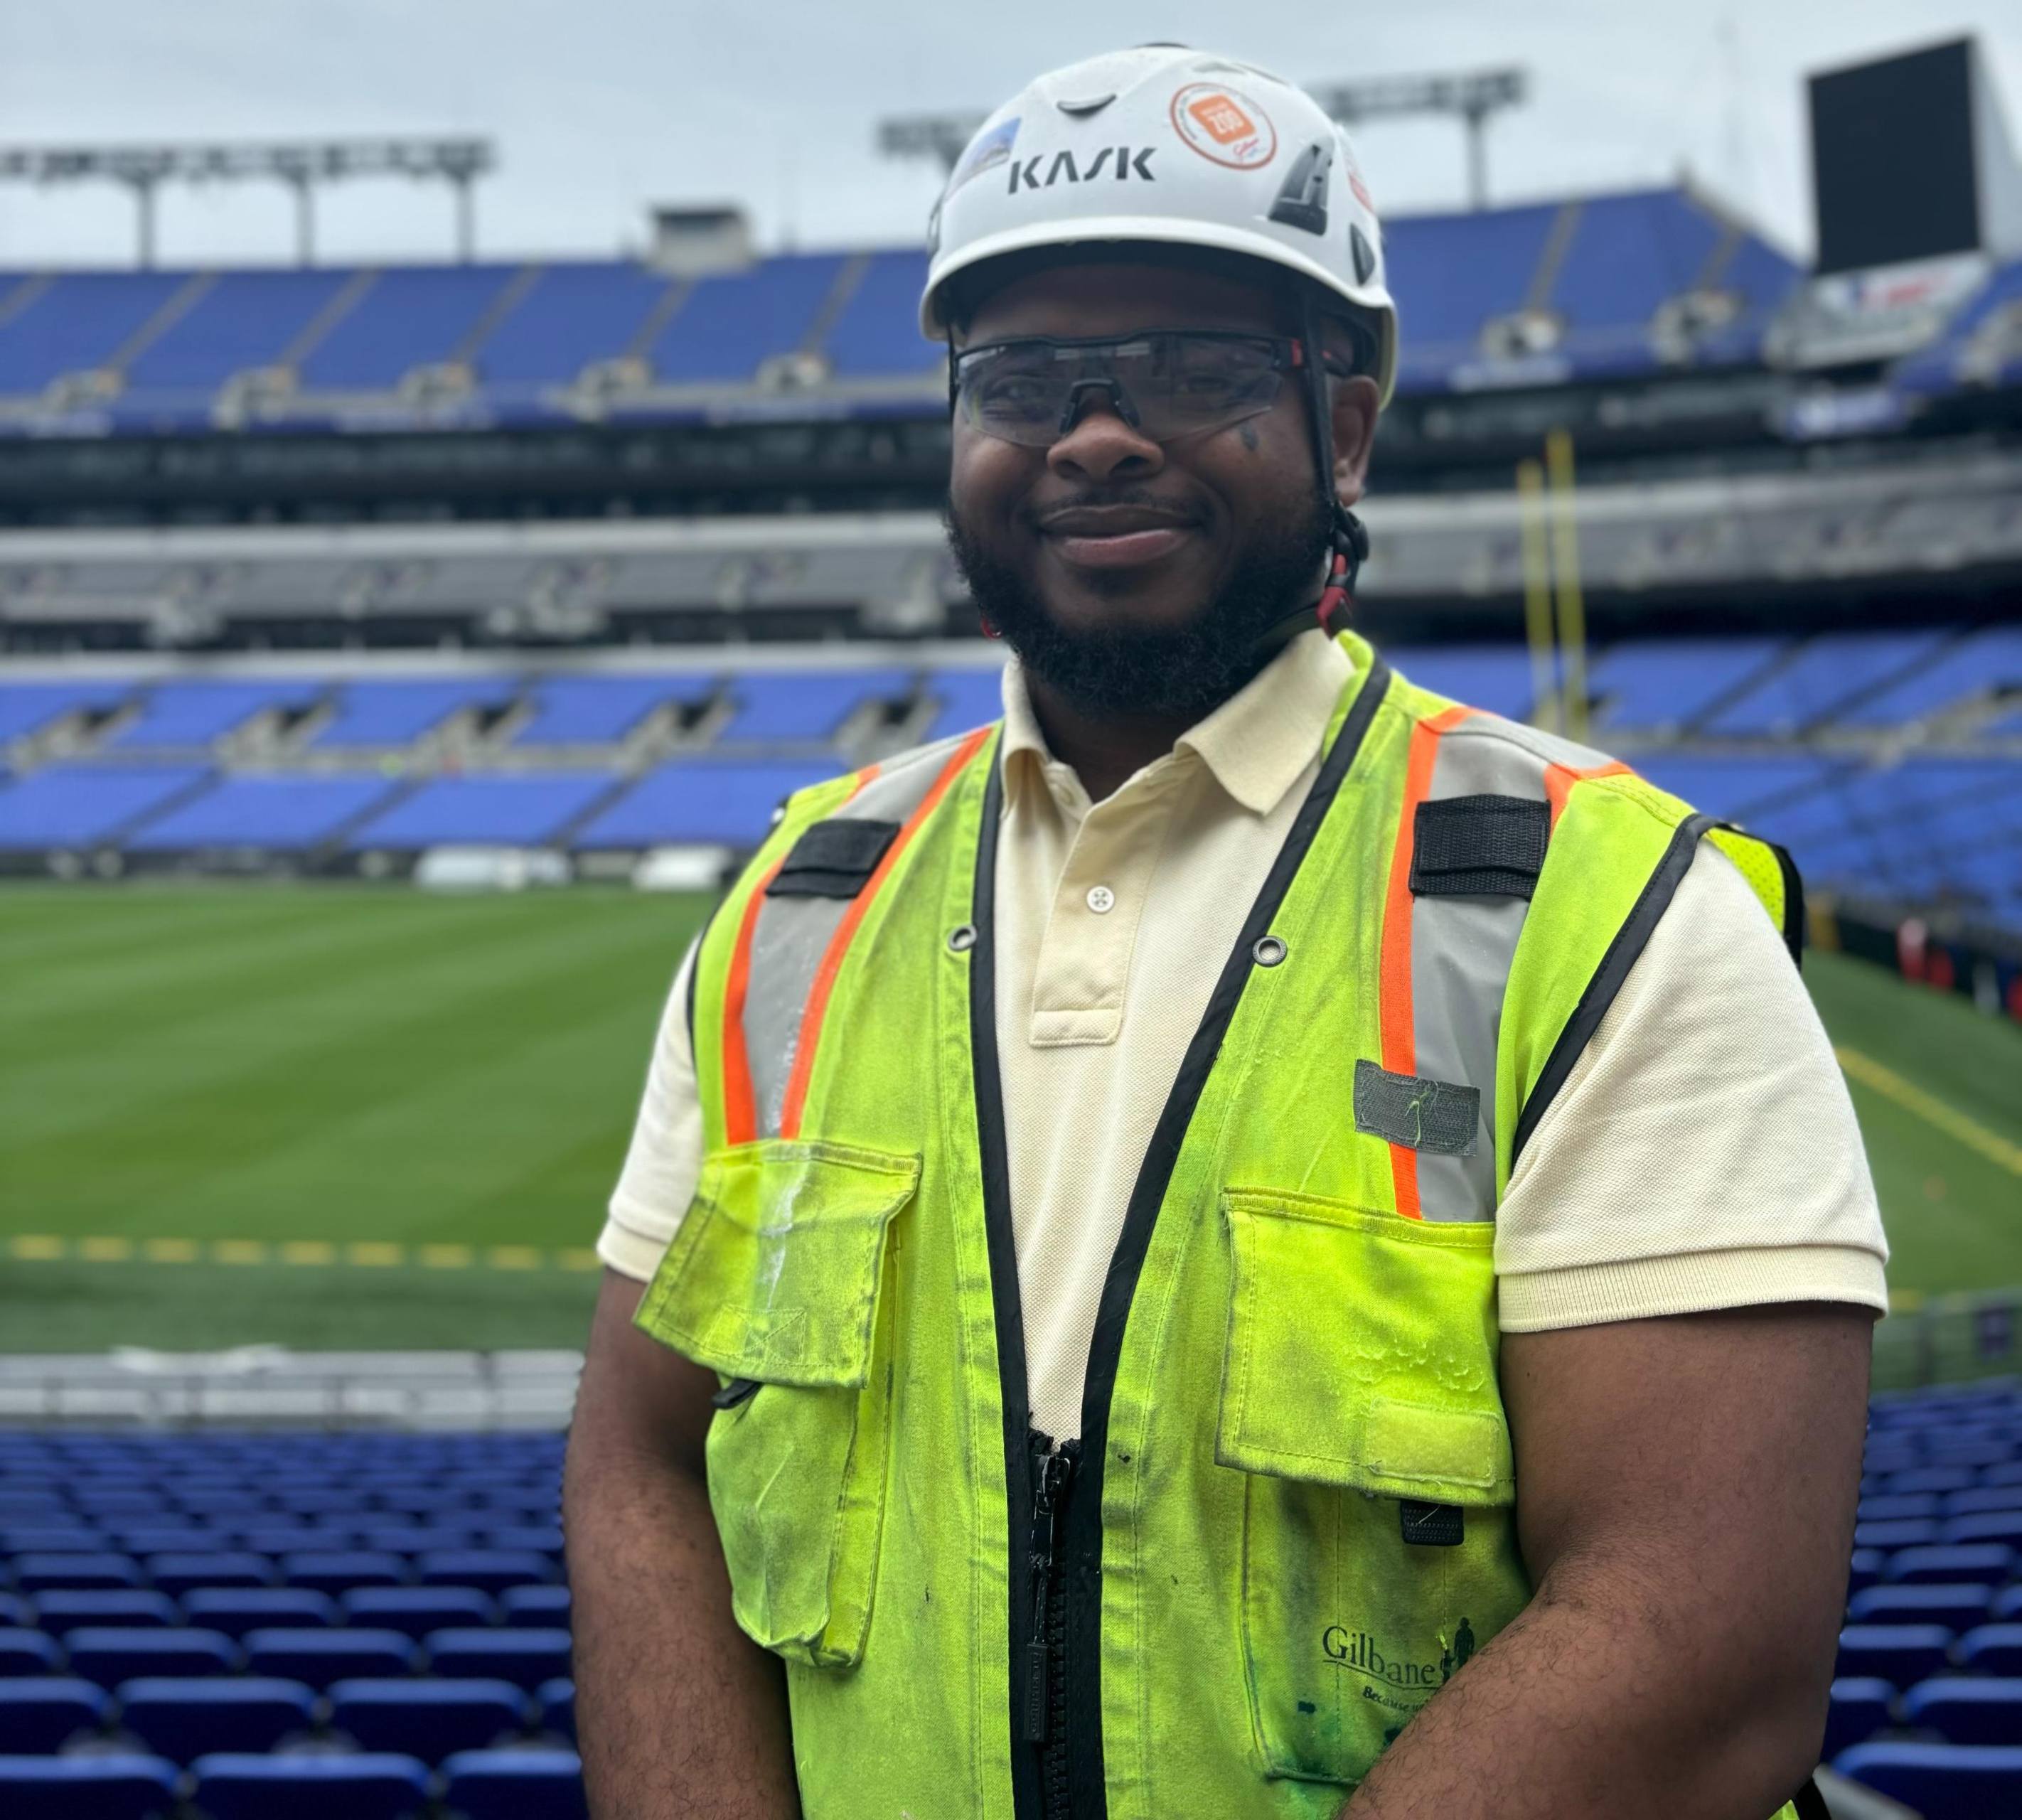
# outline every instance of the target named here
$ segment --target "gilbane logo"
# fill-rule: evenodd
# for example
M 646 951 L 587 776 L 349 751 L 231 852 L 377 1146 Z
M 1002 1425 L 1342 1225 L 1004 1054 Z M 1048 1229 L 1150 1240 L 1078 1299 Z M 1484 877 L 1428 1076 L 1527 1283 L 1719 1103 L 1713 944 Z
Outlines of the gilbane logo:
M 1085 170 L 1079 168 L 1072 151 L 1064 149 L 1055 154 L 1049 163 L 1043 153 L 1021 162 L 1013 158 L 1009 162 L 1009 194 L 1049 187 L 1060 181 L 1077 184 L 1096 181 L 1108 175 L 1117 181 L 1126 181 L 1133 175 L 1143 181 L 1157 181 L 1148 162 L 1158 148 L 1148 148 L 1133 151 L 1129 146 L 1105 147 L 1098 151 Z M 1046 166 L 1043 178 L 1040 173 L 1042 165 Z

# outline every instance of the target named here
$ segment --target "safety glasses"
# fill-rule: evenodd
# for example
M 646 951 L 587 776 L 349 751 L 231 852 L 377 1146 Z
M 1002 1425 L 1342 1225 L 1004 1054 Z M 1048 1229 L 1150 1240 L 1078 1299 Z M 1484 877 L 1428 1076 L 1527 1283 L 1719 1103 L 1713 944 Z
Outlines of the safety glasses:
M 951 410 L 964 423 L 991 437 L 1029 447 L 1047 447 L 1067 434 L 1089 402 L 1104 403 L 1130 426 L 1155 441 L 1165 442 L 1222 429 L 1268 411 L 1278 397 L 1283 375 L 1304 365 L 1305 345 L 1298 339 L 1210 330 L 1145 331 L 1121 337 L 1079 338 L 1023 337 L 962 350 L 952 359 L 950 377 Z

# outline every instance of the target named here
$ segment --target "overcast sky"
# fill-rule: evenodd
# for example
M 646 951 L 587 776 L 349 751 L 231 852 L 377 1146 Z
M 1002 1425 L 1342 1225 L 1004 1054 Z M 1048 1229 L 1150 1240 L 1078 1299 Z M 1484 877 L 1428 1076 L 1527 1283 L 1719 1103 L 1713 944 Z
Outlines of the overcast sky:
M 2022 7 L 2011 0 L 1794 0 L 1652 6 L 1622 0 L 1414 0 L 1388 7 L 1271 0 L 1022 0 L 984 6 L 896 0 L 0 0 L 0 145 L 451 131 L 492 136 L 502 169 L 479 189 L 480 251 L 487 255 L 606 254 L 640 245 L 651 202 L 740 202 L 766 247 L 915 241 L 940 181 L 936 169 L 881 162 L 872 151 L 872 122 L 889 111 L 991 108 L 1038 71 L 1117 46 L 1159 38 L 1214 48 L 1308 82 L 1518 63 L 1533 74 L 1533 100 L 1491 129 L 1491 176 L 1496 196 L 1514 199 L 1667 181 L 1684 168 L 1797 251 L 1810 239 L 1801 79 L 1806 71 L 1969 32 L 1979 35 L 2013 123 L 2022 112 Z M 0 265 L 127 262 L 133 244 L 131 202 L 108 185 L 41 191 L 0 184 Z M 292 258 L 290 204 L 278 185 L 166 191 L 159 223 L 162 263 Z M 372 181 L 326 192 L 319 250 L 326 259 L 440 257 L 451 247 L 450 202 L 441 188 Z M 1358 137 L 1378 206 L 1392 210 L 1454 206 L 1465 195 L 1462 132 L 1446 122 L 1374 126 Z

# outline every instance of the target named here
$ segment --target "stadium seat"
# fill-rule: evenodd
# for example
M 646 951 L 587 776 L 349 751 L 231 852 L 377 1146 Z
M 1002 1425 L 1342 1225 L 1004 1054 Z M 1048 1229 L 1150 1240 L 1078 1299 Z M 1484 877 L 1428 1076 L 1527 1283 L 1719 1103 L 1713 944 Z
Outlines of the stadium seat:
M 1875 1677 L 1904 1687 L 1945 1670 L 1954 1633 L 1946 1626 L 1927 1624 L 1848 1625 L 1840 1633 L 1835 1677 Z
M 14 1563 L 14 1583 L 23 1592 L 35 1593 L 60 1589 L 79 1590 L 141 1588 L 145 1584 L 140 1565 L 128 1556 L 104 1552 L 38 1552 L 16 1555 Z
M 120 1726 L 159 1755 L 184 1765 L 209 1753 L 268 1751 L 289 1734 L 311 1728 L 315 1720 L 315 1694 L 298 1681 L 248 1676 L 216 1677 L 137 1678 L 119 1684 Z
M 181 1602 L 186 1620 L 242 1639 L 253 1629 L 276 1627 L 333 1626 L 338 1621 L 338 1604 L 327 1594 L 302 1588 L 203 1586 L 183 1593 Z
M 39 1630 L 27 1628 L 0 1629 L 0 1677 L 48 1676 L 56 1672 L 61 1654 L 54 1639 Z
M 2011 1547 L 1998 1542 L 1911 1547 L 1892 1553 L 1883 1574 L 1884 1581 L 1893 1584 L 1940 1582 L 1977 1582 L 1993 1587 L 2003 1585 L 2013 1577 L 2016 1551 Z
M 559 1557 L 564 1550 L 564 1535 L 557 1522 L 534 1523 L 516 1521 L 483 1531 L 484 1539 L 480 1545 L 489 1549 L 527 1551 Z M 513 1512 L 517 1517 L 524 1513 Z
M 423 1585 L 471 1586 L 496 1593 L 509 1586 L 549 1582 L 554 1577 L 554 1565 L 546 1555 L 527 1549 L 458 1549 L 426 1552 L 417 1558 L 416 1576 Z
M 1942 1541 L 1947 1544 L 2003 1543 L 2013 1547 L 2022 1547 L 2022 1509 L 1984 1511 L 1952 1515 L 1944 1523 Z
M 1888 1474 L 1886 1487 L 1890 1493 L 1931 1492 L 1942 1494 L 1957 1493 L 1975 1486 L 1978 1475 L 1968 1468 L 1914 1467 Z
M 1831 1765 L 1838 1773 L 1906 1804 L 1923 1820 L 1992 1820 L 2022 1810 L 2022 1747 L 1965 1746 L 1902 1741 L 1870 1741 L 1840 1754 Z
M 148 1557 L 144 1566 L 152 1585 L 165 1592 L 177 1595 L 198 1587 L 252 1588 L 272 1586 L 276 1577 L 273 1564 L 267 1556 L 249 1552 L 223 1551 L 165 1553 Z
M 2022 1485 L 1979 1486 L 1958 1490 L 1944 1495 L 1941 1515 L 1949 1518 L 1987 1512 L 2022 1512 Z
M 0 1755 L 0 1811 L 10 1820 L 170 1820 L 176 1810 L 177 1772 L 174 1765 L 158 1758 L 129 1753 L 69 1756 Z
M 542 1731 L 566 1737 L 573 1745 L 576 1738 L 575 1710 L 575 1686 L 571 1678 L 557 1677 L 542 1683 L 536 1694 Z
M 31 1609 L 29 1603 L 12 1593 L 0 1593 L 0 1628 L 27 1626 L 31 1623 Z
M 37 1621 L 43 1630 L 56 1634 L 82 1626 L 170 1627 L 183 1621 L 173 1601 L 165 1592 L 123 1588 L 108 1591 L 56 1590 L 37 1595 L 35 1603 Z
M 1903 1519 L 1857 1522 L 1854 1538 L 1856 1547 L 1889 1550 L 1936 1544 L 1940 1541 L 1940 1525 L 1934 1518 Z
M 1860 1498 L 1857 1512 L 1858 1520 L 1863 1523 L 1905 1519 L 1935 1519 L 1940 1515 L 1940 1499 L 1936 1493 L 1892 1493 Z
M 445 1808 L 465 1820 L 587 1820 L 579 1758 L 574 1751 L 549 1749 L 508 1749 L 461 1752 L 443 1764 Z
M 400 1676 L 415 1672 L 421 1656 L 414 1642 L 396 1630 L 385 1628 L 325 1629 L 279 1627 L 251 1630 L 243 1639 L 248 1667 L 254 1673 L 301 1680 L 320 1691 L 346 1677 Z
M 1858 1623 L 1933 1623 L 1962 1631 L 1987 1621 L 1992 1603 L 1992 1590 L 1983 1585 L 1938 1583 L 1872 1586 L 1852 1597 L 1847 1609 L 1849 1619 Z
M 292 1755 L 218 1753 L 200 1757 L 193 1767 L 195 1805 L 211 1820 L 414 1820 L 425 1811 L 429 1792 L 427 1767 L 411 1757 L 381 1753 Z
M 480 1588 L 466 1585 L 362 1587 L 344 1594 L 340 1602 L 347 1624 L 396 1630 L 418 1639 L 437 1629 L 491 1625 L 498 1612 L 490 1596 Z
M 356 1551 L 300 1551 L 283 1555 L 279 1565 L 285 1584 L 337 1595 L 360 1587 L 374 1585 L 394 1585 L 405 1583 L 409 1577 L 400 1557 L 392 1554 Z
M 59 1523 L 42 1520 L 11 1523 L 0 1529 L 0 1553 L 17 1557 L 27 1554 L 71 1556 L 103 1540 L 95 1531 L 74 1517 Z
M 2022 1622 L 1995 1622 L 1975 1626 L 1958 1639 L 1958 1652 L 1961 1665 L 1967 1672 L 1985 1676 L 2006 1676 L 2022 1677 Z
M 571 1616 L 571 1600 L 568 1587 L 558 1585 L 518 1585 L 504 1589 L 498 1601 L 506 1625 L 519 1628 L 567 1627 Z
M 1888 1728 L 1892 1723 L 1891 1705 L 1896 1691 L 1890 1683 L 1876 1677 L 1851 1677 L 1835 1680 L 1832 1683 L 1822 1757 L 1828 1761 L 1841 1751 Z
M 100 1731 L 109 1714 L 111 1701 L 102 1688 L 90 1680 L 76 1677 L 32 1675 L 0 1680 L 0 1756 L 53 1753 L 78 1734 Z
M 509 1628 L 491 1630 L 459 1628 L 433 1632 L 425 1641 L 433 1672 L 448 1676 L 502 1678 L 528 1691 L 554 1676 L 568 1672 L 570 1664 L 570 1634 L 566 1629 Z
M 527 1720 L 527 1699 L 524 1691 L 506 1680 L 429 1677 L 418 1679 L 349 1679 L 335 1683 L 329 1691 L 331 1725 L 367 1750 L 401 1752 L 434 1765 L 457 1751 L 484 1748 L 522 1732 Z
M 194 1628 L 151 1629 L 118 1626 L 90 1626 L 65 1632 L 63 1644 L 72 1672 L 107 1686 L 141 1676 L 205 1676 L 232 1672 L 239 1667 L 239 1649 L 232 1639 L 217 1631 Z
M 1964 1745 L 2022 1745 L 2022 1682 L 1990 1676 L 1951 1676 L 1923 1683 L 1910 1689 L 1904 1698 L 1904 1718 L 1910 1727 L 1936 1731 L 1949 1742 Z

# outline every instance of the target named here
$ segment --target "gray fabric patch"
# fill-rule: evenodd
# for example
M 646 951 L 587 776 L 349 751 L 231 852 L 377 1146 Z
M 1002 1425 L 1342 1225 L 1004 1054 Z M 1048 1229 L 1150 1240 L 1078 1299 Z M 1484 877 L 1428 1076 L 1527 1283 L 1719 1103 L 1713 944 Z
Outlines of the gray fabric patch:
M 1354 1112 L 1356 1130 L 1417 1151 L 1460 1156 L 1472 1155 L 1476 1147 L 1481 1098 L 1479 1089 L 1388 1071 L 1371 1060 L 1357 1060 L 1354 1083 Z

